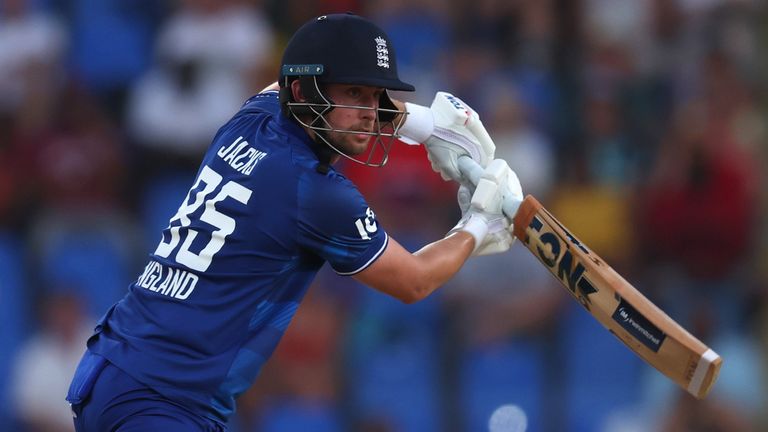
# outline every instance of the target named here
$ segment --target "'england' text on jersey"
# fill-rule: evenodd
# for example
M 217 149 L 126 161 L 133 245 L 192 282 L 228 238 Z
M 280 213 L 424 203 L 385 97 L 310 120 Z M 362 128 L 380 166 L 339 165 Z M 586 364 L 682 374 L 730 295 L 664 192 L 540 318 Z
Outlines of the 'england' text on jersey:
M 240 136 L 233 143 L 228 146 L 223 146 L 218 150 L 217 155 L 221 158 L 237 171 L 246 175 L 250 175 L 255 165 L 265 157 L 267 153 L 256 149 L 248 145 L 249 143 Z
M 164 266 L 156 261 L 150 261 L 142 274 L 137 280 L 136 285 L 157 293 L 182 300 L 186 300 L 193 291 L 198 281 L 198 276 L 185 270 Z

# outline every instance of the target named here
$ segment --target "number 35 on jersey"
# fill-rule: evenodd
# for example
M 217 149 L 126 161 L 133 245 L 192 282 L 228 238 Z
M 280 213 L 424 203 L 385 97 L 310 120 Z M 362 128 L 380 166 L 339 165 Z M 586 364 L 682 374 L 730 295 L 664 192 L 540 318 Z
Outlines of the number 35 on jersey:
M 236 227 L 236 220 L 218 210 L 216 205 L 229 198 L 233 199 L 243 205 L 247 205 L 253 191 L 232 180 L 221 185 L 223 177 L 208 166 L 204 166 L 200 174 L 176 213 L 169 222 L 170 239 L 166 242 L 164 237 L 160 242 L 155 251 L 156 255 L 167 259 L 177 247 L 183 236 L 184 240 L 174 257 L 175 261 L 193 270 L 200 271 L 206 271 L 210 265 L 214 256 L 224 246 L 227 236 L 233 233 Z M 190 227 L 192 223 L 191 215 L 204 205 L 204 210 L 198 219 L 213 227 L 208 243 L 197 254 L 189 249 L 200 231 Z

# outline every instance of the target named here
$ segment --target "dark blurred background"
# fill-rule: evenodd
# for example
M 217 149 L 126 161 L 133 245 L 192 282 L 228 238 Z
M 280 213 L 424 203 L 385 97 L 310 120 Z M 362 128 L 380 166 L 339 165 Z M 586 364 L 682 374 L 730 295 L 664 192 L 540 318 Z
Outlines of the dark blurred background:
M 768 337 L 768 197 L 766 127 L 768 8 L 758 0 L 0 0 L 0 403 L 0 431 L 72 431 L 65 392 L 94 320 L 126 291 L 191 184 L 200 159 L 216 130 L 248 97 L 276 79 L 281 51 L 291 33 L 313 15 L 353 10 L 378 22 L 393 39 L 402 79 L 417 84 L 416 94 L 398 94 L 399 98 L 429 106 L 436 90 L 450 90 L 477 110 L 496 142 L 498 152 L 518 173 L 525 191 L 533 194 L 587 244 L 656 303 L 725 358 L 719 381 L 706 401 L 695 401 L 642 361 L 594 321 L 519 244 L 505 255 L 472 259 L 454 280 L 423 302 L 407 306 L 328 271 L 321 273 L 273 358 L 251 391 L 242 397 L 231 429 L 236 432 L 337 431 L 399 432 L 520 431 L 490 425 L 491 414 L 512 404 L 526 414 L 528 431 L 768 431 L 766 357 Z M 453 186 L 431 171 L 422 148 L 398 145 L 385 169 L 343 167 L 359 185 L 388 231 L 411 250 L 443 236 L 459 218 Z

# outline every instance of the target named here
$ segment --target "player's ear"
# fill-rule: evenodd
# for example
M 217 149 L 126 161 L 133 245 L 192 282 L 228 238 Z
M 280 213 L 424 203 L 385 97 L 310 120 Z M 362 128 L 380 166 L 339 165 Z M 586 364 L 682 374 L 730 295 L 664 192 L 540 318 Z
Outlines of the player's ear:
M 300 79 L 294 79 L 290 84 L 293 101 L 298 102 L 303 102 L 307 100 L 303 93 L 301 89 Z

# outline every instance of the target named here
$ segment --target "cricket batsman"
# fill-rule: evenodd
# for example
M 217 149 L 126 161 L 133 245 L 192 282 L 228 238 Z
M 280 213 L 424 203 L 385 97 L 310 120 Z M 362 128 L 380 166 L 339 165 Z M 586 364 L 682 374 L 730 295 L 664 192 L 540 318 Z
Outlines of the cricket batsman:
M 249 99 L 214 136 L 191 187 L 163 232 L 142 273 L 130 284 L 127 294 L 103 315 L 91 336 L 66 398 L 71 405 L 77 431 L 223 431 L 236 406 L 236 398 L 249 388 L 281 339 L 316 273 L 326 262 L 338 273 L 409 304 L 424 298 L 451 278 L 471 255 L 506 251 L 512 243 L 510 219 L 501 212 L 501 203 L 510 196 L 522 201 L 520 182 L 504 161 L 493 159 L 495 148 L 474 112 L 459 99 L 447 93 L 438 93 L 430 108 L 391 99 L 388 90 L 411 91 L 415 88 L 398 77 L 395 53 L 388 36 L 372 22 L 350 13 L 314 17 L 294 34 L 284 51 L 278 82 Z M 374 167 L 383 165 L 393 142 L 399 137 L 426 145 L 433 168 L 445 178 L 466 183 L 458 167 L 458 157 L 469 156 L 484 169 L 477 187 L 461 188 L 460 198 L 463 216 L 456 226 L 444 237 L 411 254 L 392 238 L 356 186 L 333 167 L 341 157 Z

